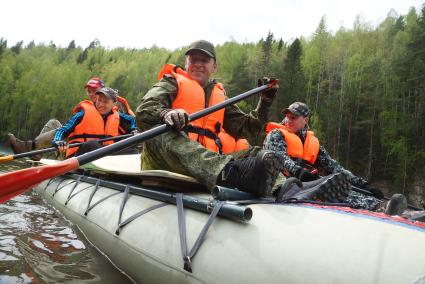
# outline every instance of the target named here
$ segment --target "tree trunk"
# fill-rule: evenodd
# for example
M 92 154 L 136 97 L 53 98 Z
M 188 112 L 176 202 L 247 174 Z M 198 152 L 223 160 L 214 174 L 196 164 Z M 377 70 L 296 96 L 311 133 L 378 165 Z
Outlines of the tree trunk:
M 406 146 L 406 153 L 404 161 L 404 167 L 403 184 L 402 193 L 405 194 L 406 185 L 407 175 L 407 167 L 408 153 L 407 144 Z
M 344 96 L 344 86 L 345 80 L 344 82 L 345 76 L 344 77 L 345 69 L 346 55 L 344 55 L 344 57 L 342 61 L 340 72 L 340 76 L 341 84 L 340 89 L 339 108 L 339 116 L 337 130 L 337 134 L 336 149 L 338 150 L 340 146 L 341 135 L 341 131 L 343 116 Z
M 349 115 L 348 130 L 347 142 L 346 161 L 347 168 L 349 168 L 350 162 L 351 140 L 352 134 L 352 129 L 353 121 L 357 121 L 353 118 L 353 113 L 352 111 L 348 111 Z M 355 82 L 359 81 L 359 85 L 356 94 L 355 90 L 353 95 L 354 97 L 358 97 L 360 95 L 361 91 L 361 80 L 359 80 L 359 79 L 361 75 L 361 68 L 359 67 L 356 71 Z M 354 100 L 354 104 L 356 104 L 356 100 Z M 356 114 L 354 114 L 354 117 L 356 117 Z M 357 113 L 358 109 L 356 109 Z
M 322 58 L 320 58 L 319 73 L 317 85 L 316 95 L 315 110 L 316 112 L 318 109 L 319 101 L 320 91 L 320 87 L 323 74 L 323 69 Z
M 373 99 L 373 106 L 371 120 L 370 134 L 369 149 L 367 165 L 366 170 L 367 168 L 366 175 L 366 179 L 369 180 L 371 176 L 371 172 L 373 160 L 373 146 L 374 126 L 375 121 L 376 105 L 376 96 L 378 87 L 376 87 L 375 92 Z
M 309 76 L 307 92 L 306 97 L 306 104 L 309 105 L 311 104 L 310 98 L 312 90 L 312 72 L 310 72 Z

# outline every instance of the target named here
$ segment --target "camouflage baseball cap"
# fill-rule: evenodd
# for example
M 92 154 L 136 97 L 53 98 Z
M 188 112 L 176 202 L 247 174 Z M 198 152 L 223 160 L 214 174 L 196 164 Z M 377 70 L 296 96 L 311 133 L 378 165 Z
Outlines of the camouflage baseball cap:
M 109 87 L 104 87 L 96 91 L 96 94 L 102 94 L 111 99 L 115 102 L 117 101 L 117 92 L 113 89 Z
M 310 115 L 310 111 L 308 107 L 305 103 L 299 102 L 293 102 L 289 107 L 282 110 L 282 114 L 286 115 L 289 112 L 297 116 L 302 116 L 306 117 Z
M 189 48 L 186 52 L 185 55 L 187 55 L 191 52 L 197 50 L 202 52 L 206 54 L 210 57 L 215 59 L 216 57 L 215 49 L 213 44 L 212 43 L 205 40 L 198 40 L 200 41 L 196 41 L 190 44 Z

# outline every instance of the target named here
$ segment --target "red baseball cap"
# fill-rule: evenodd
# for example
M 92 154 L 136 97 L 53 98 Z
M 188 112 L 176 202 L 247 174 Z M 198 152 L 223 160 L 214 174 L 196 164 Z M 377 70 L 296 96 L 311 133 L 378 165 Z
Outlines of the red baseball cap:
M 105 86 L 105 84 L 103 80 L 101 78 L 97 77 L 93 77 L 92 76 L 85 86 L 85 88 L 97 89 Z

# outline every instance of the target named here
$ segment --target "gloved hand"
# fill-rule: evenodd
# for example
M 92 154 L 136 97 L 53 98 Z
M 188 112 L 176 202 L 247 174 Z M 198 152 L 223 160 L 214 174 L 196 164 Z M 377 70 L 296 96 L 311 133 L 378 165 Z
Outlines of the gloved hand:
M 320 177 L 316 174 L 313 174 L 310 172 L 302 168 L 300 168 L 296 170 L 295 175 L 297 178 L 303 182 L 306 182 L 315 180 L 319 178 Z
M 380 189 L 372 187 L 367 186 L 363 188 L 363 189 L 368 191 L 372 193 L 375 198 L 380 199 L 384 199 L 384 194 Z
M 273 87 L 263 92 L 260 96 L 261 100 L 271 103 L 274 99 L 276 95 L 279 88 L 279 86 L 278 84 L 274 84 Z M 277 80 L 274 78 L 262 77 L 264 78 L 258 79 L 257 86 L 257 87 L 268 84 L 273 81 Z
M 166 110 L 161 113 L 162 121 L 168 125 L 172 126 L 177 129 L 180 130 L 187 126 L 189 117 L 188 113 L 185 110 L 181 109 L 169 109 L 171 110 Z
M 67 142 L 63 140 L 58 140 L 60 141 L 53 140 L 52 142 L 52 146 L 56 148 L 60 151 L 63 151 L 67 149 Z

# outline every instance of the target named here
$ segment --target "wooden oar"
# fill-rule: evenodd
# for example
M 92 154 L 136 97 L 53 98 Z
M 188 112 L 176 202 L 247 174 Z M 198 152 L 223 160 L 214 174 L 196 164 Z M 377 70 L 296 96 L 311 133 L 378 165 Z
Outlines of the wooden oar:
M 80 166 L 126 148 L 132 145 L 142 142 L 166 132 L 174 128 L 164 124 L 155 127 L 131 137 L 118 142 L 67 160 L 62 161 L 52 165 L 48 165 L 24 169 L 0 175 L 0 204 L 30 189 L 42 181 L 65 173 L 76 169 Z M 278 81 L 276 80 L 266 85 L 261 86 L 226 100 L 220 103 L 190 115 L 189 122 L 198 119 L 235 103 L 273 87 Z
M 57 151 L 57 147 L 49 147 L 51 148 L 46 148 L 32 151 L 28 152 L 11 155 L 0 157 L 0 163 L 2 163 L 14 160 L 25 157 L 29 157 L 41 154 Z M 116 140 L 128 138 L 129 137 L 134 135 L 132 134 L 125 134 L 125 135 L 103 138 L 96 141 L 101 142 L 103 142 L 112 140 Z M 77 143 L 69 144 L 69 148 L 72 148 L 81 146 L 84 142 L 80 142 L 82 143 Z

